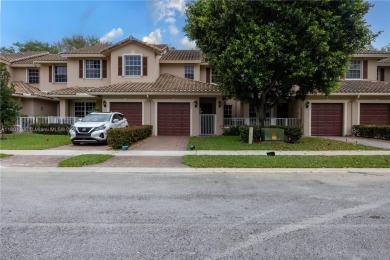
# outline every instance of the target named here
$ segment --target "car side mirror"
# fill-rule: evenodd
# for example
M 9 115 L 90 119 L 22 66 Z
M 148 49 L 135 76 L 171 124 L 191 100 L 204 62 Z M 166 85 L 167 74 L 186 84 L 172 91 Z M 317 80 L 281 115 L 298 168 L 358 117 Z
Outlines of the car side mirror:
M 119 120 L 118 119 L 114 119 L 113 122 L 113 123 L 117 123 Z

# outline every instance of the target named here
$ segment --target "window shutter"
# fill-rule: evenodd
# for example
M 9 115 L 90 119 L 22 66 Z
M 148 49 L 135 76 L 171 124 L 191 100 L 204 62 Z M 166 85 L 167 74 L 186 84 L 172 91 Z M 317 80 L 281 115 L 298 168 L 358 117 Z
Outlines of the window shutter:
M 211 82 L 210 75 L 211 77 L 210 68 L 206 68 L 206 83 L 210 83 Z
M 384 68 L 380 68 L 380 81 L 384 81 L 385 68 L 384 70 Z
M 118 56 L 118 76 L 122 76 L 122 56 Z
M 363 62 L 363 79 L 367 79 L 368 62 L 369 61 L 365 60 Z
M 83 60 L 79 60 L 79 78 L 83 78 Z
M 147 61 L 147 57 L 143 57 L 143 76 L 147 76 L 147 71 L 148 73 L 147 68 L 147 64 L 148 66 Z
M 103 68 L 102 69 L 102 75 L 103 73 L 102 78 L 107 78 L 107 60 L 103 60 L 102 63 Z
M 49 66 L 49 81 L 51 84 L 52 80 L 52 66 Z

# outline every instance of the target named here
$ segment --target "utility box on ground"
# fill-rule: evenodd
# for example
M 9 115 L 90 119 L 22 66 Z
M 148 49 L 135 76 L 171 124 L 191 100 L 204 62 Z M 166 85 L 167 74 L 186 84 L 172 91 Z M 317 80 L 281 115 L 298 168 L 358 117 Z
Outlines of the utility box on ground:
M 262 128 L 261 131 L 261 135 L 262 141 L 284 141 L 284 129 L 278 128 Z

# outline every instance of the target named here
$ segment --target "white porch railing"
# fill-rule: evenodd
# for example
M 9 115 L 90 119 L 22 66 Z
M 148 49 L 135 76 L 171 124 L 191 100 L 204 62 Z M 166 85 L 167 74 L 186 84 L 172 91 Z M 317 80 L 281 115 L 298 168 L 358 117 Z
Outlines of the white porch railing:
M 200 134 L 203 135 L 213 135 L 215 134 L 216 126 L 216 115 L 214 114 L 201 114 L 200 117 Z
M 270 117 L 272 118 L 266 118 L 264 124 L 266 126 L 297 126 L 297 127 L 301 126 L 301 120 L 297 118 L 274 118 Z M 256 118 L 224 118 L 224 126 L 227 127 L 235 126 L 250 125 L 256 125 Z
M 31 124 L 42 123 L 46 124 L 49 123 L 53 123 L 68 124 L 72 125 L 80 119 L 83 117 L 70 117 L 52 116 L 44 117 L 41 116 L 37 117 L 19 117 L 17 118 L 16 127 L 19 129 L 14 129 L 20 132 L 27 132 L 31 131 L 30 126 Z

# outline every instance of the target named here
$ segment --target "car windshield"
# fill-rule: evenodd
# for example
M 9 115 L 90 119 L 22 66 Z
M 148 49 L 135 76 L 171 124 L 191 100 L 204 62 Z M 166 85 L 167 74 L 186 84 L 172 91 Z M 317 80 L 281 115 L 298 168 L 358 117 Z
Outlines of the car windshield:
M 112 114 L 90 114 L 88 115 L 82 119 L 82 122 L 105 122 L 110 121 L 111 115 Z

